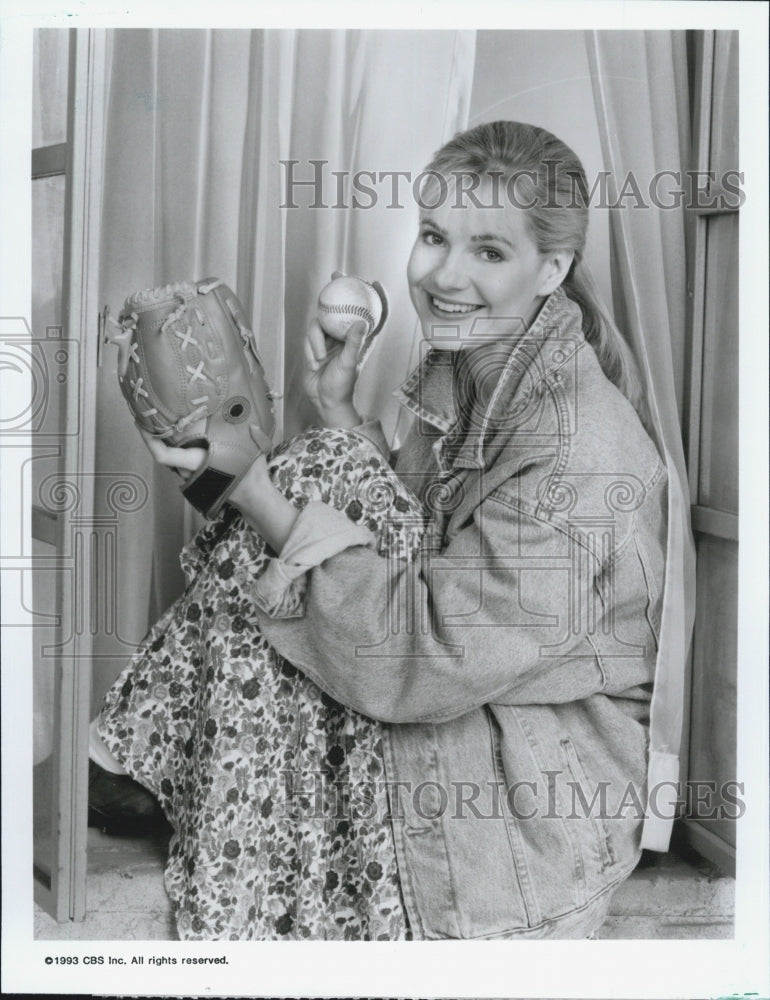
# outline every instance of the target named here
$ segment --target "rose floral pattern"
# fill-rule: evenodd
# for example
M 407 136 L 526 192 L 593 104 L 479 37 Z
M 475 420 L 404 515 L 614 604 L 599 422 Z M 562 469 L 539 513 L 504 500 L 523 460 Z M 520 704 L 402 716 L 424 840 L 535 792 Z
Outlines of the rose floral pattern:
M 384 776 L 381 725 L 337 703 L 283 658 L 265 640 L 253 618 L 249 587 L 265 568 L 269 557 L 264 541 L 227 505 L 218 519 L 204 527 L 180 555 L 188 588 L 155 624 L 109 692 L 99 718 L 99 734 L 130 774 L 158 797 L 173 828 L 165 877 L 181 940 L 257 940 L 280 939 L 396 940 L 410 937 L 400 891 Z M 402 559 L 413 557 L 423 527 L 422 508 L 367 439 L 348 431 L 310 429 L 274 449 L 269 465 L 274 484 L 300 509 L 313 499 L 327 502 L 374 532 L 381 555 Z

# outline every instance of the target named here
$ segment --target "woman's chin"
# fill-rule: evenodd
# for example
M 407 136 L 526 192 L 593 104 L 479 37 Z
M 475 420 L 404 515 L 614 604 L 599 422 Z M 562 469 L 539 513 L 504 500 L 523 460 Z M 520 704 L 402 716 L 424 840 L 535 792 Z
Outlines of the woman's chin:
M 469 345 L 466 341 L 455 338 L 455 339 L 448 338 L 444 336 L 428 335 L 423 330 L 423 338 L 434 350 L 449 351 L 460 351 L 466 349 Z
M 424 340 L 437 350 L 452 351 L 467 350 L 505 341 L 520 336 L 524 329 L 523 324 L 514 325 L 508 320 L 498 322 L 476 323 L 455 324 L 448 322 L 443 324 L 433 319 L 421 322 L 422 335 Z
M 437 350 L 456 351 L 468 348 L 478 343 L 478 339 L 472 337 L 472 324 L 453 322 L 449 319 L 443 322 L 435 317 L 430 317 L 421 320 L 422 338 Z

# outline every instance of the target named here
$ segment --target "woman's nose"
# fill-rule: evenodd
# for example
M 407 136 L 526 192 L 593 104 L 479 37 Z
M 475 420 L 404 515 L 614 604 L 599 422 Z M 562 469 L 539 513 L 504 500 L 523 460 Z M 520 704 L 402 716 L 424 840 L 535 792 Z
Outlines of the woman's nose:
M 467 284 L 467 277 L 464 273 L 458 256 L 451 252 L 446 254 L 433 271 L 432 280 L 436 287 L 445 291 L 461 289 Z

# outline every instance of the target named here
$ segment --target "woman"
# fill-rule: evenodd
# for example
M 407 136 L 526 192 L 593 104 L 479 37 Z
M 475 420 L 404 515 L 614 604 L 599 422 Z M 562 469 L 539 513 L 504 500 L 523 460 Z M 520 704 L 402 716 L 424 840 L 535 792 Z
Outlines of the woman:
M 442 148 L 429 166 L 418 235 L 408 265 L 410 292 L 429 351 L 401 388 L 403 404 L 417 417 L 394 464 L 398 480 L 423 502 L 430 519 L 417 560 L 389 560 L 373 538 L 362 540 L 359 507 L 309 502 L 301 511 L 277 489 L 264 460 L 257 462 L 232 499 L 256 534 L 278 553 L 253 585 L 249 619 L 279 655 L 346 708 L 383 723 L 382 746 L 399 885 L 410 934 L 417 938 L 586 937 L 601 925 L 613 890 L 638 863 L 651 688 L 654 674 L 665 556 L 666 469 L 643 427 L 643 401 L 628 348 L 598 305 L 582 265 L 587 223 L 585 176 L 574 153 L 544 129 L 499 121 L 461 134 Z M 307 387 L 325 425 L 386 447 L 377 424 L 362 421 L 353 404 L 356 338 L 331 348 L 316 325 L 309 331 Z M 181 455 L 153 440 L 151 450 L 163 464 L 195 468 L 201 456 Z M 322 547 L 329 534 L 338 540 L 332 555 Z

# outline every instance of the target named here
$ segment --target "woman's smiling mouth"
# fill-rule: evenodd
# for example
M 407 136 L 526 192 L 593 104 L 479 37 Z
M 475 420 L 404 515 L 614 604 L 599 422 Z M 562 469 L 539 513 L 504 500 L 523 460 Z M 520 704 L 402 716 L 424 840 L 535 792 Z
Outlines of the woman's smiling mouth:
M 437 312 L 446 315 L 461 315 L 470 313 L 482 308 L 482 304 L 455 302 L 436 297 L 428 292 L 428 298 L 431 308 Z

